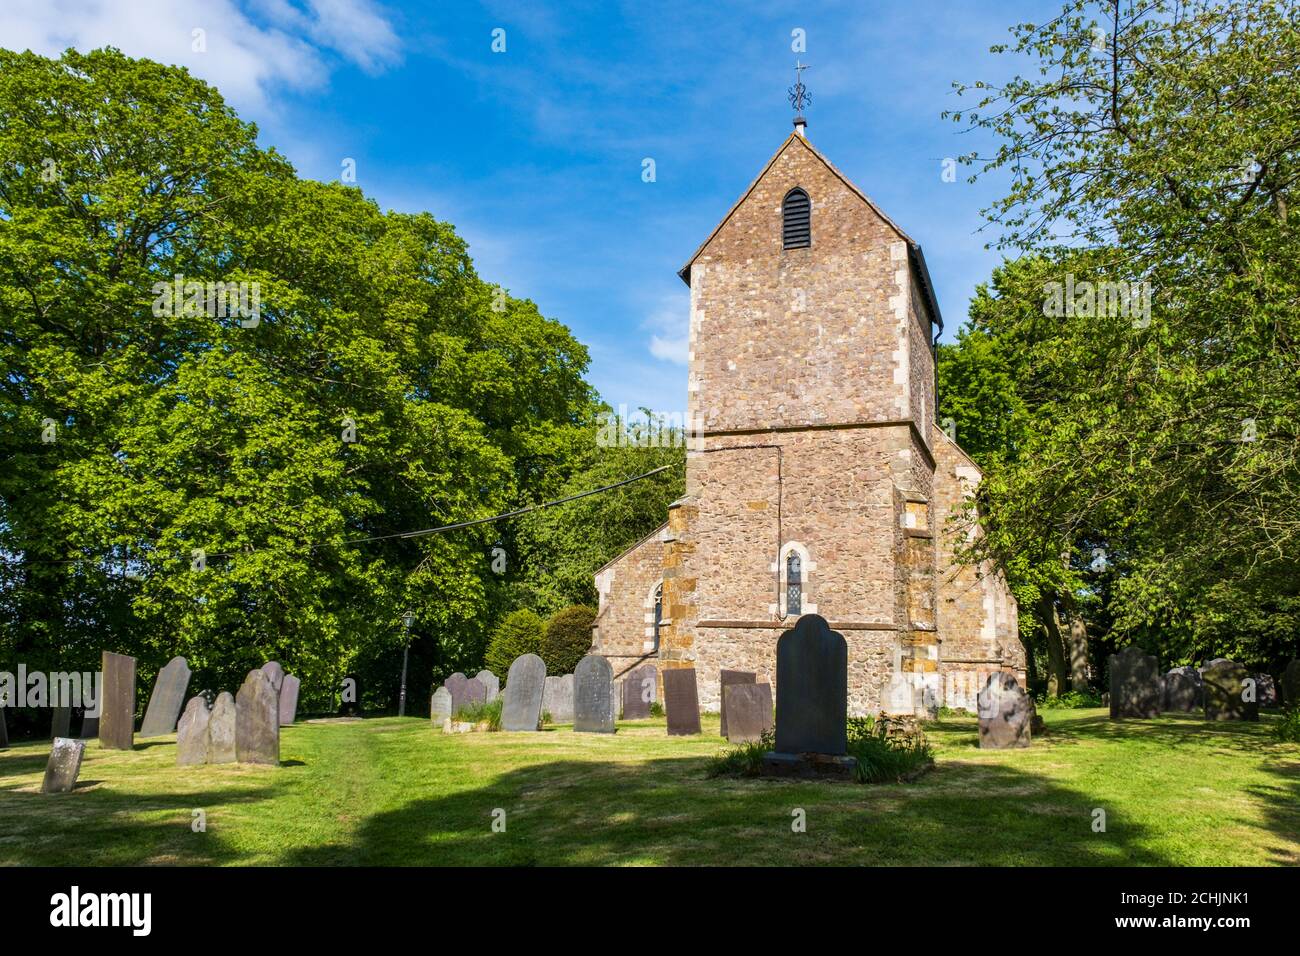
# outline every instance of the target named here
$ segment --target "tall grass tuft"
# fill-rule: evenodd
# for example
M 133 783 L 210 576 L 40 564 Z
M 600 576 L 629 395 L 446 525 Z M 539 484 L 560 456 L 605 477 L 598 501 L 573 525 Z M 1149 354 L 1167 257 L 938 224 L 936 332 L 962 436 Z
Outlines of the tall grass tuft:
M 458 708 L 453 716 L 454 720 L 462 722 L 473 723 L 488 722 L 490 731 L 500 731 L 503 702 L 503 696 L 499 696 L 489 703 L 471 702 Z

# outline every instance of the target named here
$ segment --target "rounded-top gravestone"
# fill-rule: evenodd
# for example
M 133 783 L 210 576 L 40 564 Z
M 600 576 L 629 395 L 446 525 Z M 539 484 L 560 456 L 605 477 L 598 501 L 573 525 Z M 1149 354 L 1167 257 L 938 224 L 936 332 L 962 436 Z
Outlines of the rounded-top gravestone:
M 517 732 L 536 732 L 539 728 L 546 674 L 545 662 L 536 654 L 524 654 L 517 658 L 511 665 L 508 671 L 504 695 L 501 724 L 504 731 Z
M 1144 653 L 1139 647 L 1132 645 L 1109 657 L 1109 711 L 1111 719 L 1158 717 L 1164 702 L 1164 686 L 1157 659 Z
M 485 703 L 491 703 L 499 696 L 500 690 L 500 680 L 493 672 L 487 669 L 482 669 L 476 675 L 476 679 L 484 686 L 486 693 Z
M 1033 719 L 1036 709 L 1013 675 L 1005 672 L 995 672 L 990 674 L 983 690 L 978 694 L 977 701 L 979 724 L 979 744 L 982 749 L 1004 749 L 1026 747 L 1031 744 Z
M 573 730 L 577 732 L 600 733 L 615 733 L 615 724 L 611 686 L 613 675 L 609 661 L 601 655 L 587 655 L 578 664 L 574 673 L 574 719 Z
M 278 765 L 280 737 L 279 730 L 278 695 L 271 678 L 264 670 L 251 670 L 236 695 L 235 745 L 237 762 Z
M 1164 688 L 1165 692 L 1164 707 L 1165 711 L 1182 712 L 1192 712 L 1202 709 L 1202 680 L 1200 672 L 1195 667 L 1185 666 L 1168 671 L 1164 678 Z
M 1204 693 L 1205 717 L 1210 720 L 1239 720 L 1258 721 L 1258 704 L 1254 682 L 1245 666 L 1229 660 L 1217 659 L 1202 670 Z
M 441 728 L 446 720 L 452 716 L 452 697 L 450 692 L 444 685 L 435 690 L 431 697 L 431 722 L 436 728 Z
M 268 679 L 277 695 L 280 693 L 282 687 L 285 674 L 283 666 L 277 661 L 269 661 L 263 665 L 261 669 Z
M 788 754 L 814 753 L 828 755 L 844 755 L 847 751 L 847 645 L 843 635 L 831 630 L 825 619 L 814 613 L 800 618 L 793 629 L 783 632 L 777 641 L 776 716 L 776 752 Z

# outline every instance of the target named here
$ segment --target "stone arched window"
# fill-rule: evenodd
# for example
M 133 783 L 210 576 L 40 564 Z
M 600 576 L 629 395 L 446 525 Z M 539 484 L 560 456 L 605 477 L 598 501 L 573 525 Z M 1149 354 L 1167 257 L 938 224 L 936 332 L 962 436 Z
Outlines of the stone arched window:
M 809 196 L 802 188 L 796 187 L 787 193 L 782 203 L 783 249 L 808 248 L 811 244 L 811 201 Z
M 802 601 L 803 590 L 801 558 L 797 552 L 791 550 L 786 557 L 786 586 L 785 591 L 786 611 L 789 616 L 799 616 L 802 612 Z
M 779 604 L 771 605 L 771 610 L 778 618 L 797 617 L 803 614 L 817 613 L 818 609 L 813 600 L 812 580 L 817 564 L 810 559 L 808 548 L 798 542 L 788 542 L 782 546 L 778 560 L 771 569 L 778 577 L 780 587 Z

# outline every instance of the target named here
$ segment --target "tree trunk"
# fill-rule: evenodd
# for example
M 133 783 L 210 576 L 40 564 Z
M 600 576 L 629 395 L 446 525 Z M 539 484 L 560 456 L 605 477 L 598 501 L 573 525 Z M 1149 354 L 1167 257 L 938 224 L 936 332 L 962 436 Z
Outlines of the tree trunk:
M 1038 604 L 1039 614 L 1043 624 L 1048 654 L 1048 696 L 1058 696 L 1066 687 L 1069 677 L 1069 673 L 1066 661 L 1065 646 L 1057 613 L 1055 592 L 1048 591 L 1040 596 Z

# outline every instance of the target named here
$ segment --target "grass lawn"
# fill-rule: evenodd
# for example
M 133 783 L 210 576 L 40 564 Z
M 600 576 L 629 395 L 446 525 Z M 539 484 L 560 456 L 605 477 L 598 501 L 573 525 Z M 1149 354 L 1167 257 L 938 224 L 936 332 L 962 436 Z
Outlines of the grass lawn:
M 707 758 L 723 748 L 716 717 L 705 717 L 703 737 L 668 738 L 661 719 L 621 725 L 617 735 L 578 735 L 563 727 L 535 734 L 441 735 L 419 718 L 306 723 L 283 730 L 280 769 L 232 765 L 177 768 L 174 737 L 139 740 L 133 752 L 106 751 L 89 742 L 77 790 L 64 796 L 39 794 L 49 743 L 19 744 L 0 752 L 0 864 L 186 864 L 332 865 L 597 864 L 1259 865 L 1300 863 L 1300 745 L 1276 743 L 1269 733 L 1270 715 L 1258 724 L 1210 723 L 1184 715 L 1112 723 L 1101 710 L 1045 711 L 1050 733 L 1025 751 L 979 751 L 974 718 L 951 719 L 928 725 L 938 767 L 914 784 L 883 786 L 705 778 Z M 806 810 L 806 833 L 792 833 L 792 810 Z M 493 810 L 506 810 L 506 832 L 492 833 Z M 194 809 L 206 811 L 206 833 L 191 830 Z M 1106 832 L 1093 832 L 1094 808 L 1106 811 Z

